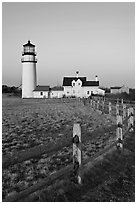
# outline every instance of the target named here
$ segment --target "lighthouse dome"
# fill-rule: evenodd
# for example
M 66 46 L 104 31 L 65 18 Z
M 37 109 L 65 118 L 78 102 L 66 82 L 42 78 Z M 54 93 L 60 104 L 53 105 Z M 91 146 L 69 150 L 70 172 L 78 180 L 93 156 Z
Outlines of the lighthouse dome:
M 30 40 L 28 40 L 28 43 L 23 45 L 25 47 L 35 47 L 35 44 L 34 46 L 31 42 L 30 44 Z

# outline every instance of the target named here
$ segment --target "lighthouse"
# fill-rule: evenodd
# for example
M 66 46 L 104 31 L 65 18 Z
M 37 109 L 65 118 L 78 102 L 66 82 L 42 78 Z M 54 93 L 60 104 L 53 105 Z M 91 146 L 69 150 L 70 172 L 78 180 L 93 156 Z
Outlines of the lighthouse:
M 21 58 L 22 66 L 22 98 L 33 98 L 33 90 L 36 88 L 37 84 L 36 67 L 37 60 L 36 58 L 35 45 L 31 44 L 31 43 L 29 40 L 28 43 L 23 45 L 22 60 Z

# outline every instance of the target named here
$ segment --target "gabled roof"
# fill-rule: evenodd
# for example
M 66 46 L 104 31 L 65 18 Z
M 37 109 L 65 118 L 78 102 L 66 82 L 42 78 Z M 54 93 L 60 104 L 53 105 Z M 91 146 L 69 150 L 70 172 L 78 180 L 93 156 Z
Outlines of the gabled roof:
M 120 89 L 122 87 L 110 87 L 110 89 Z
M 40 85 L 36 86 L 36 88 L 32 91 L 49 91 L 50 87 L 51 86 L 38 86 Z
M 63 91 L 65 89 L 61 86 L 54 86 L 56 87 L 52 87 L 51 90 L 52 91 Z
M 104 91 L 105 93 L 105 90 L 99 87 L 98 90 Z
M 31 44 L 29 39 L 28 42 L 29 43 L 22 45 L 26 47 L 27 46 L 31 47 L 35 47 L 35 45 Z
M 99 86 L 99 81 L 87 81 L 83 83 L 82 86 Z
M 76 77 L 64 77 L 63 80 L 63 86 L 72 86 L 72 82 L 73 80 L 77 81 L 79 79 L 82 81 L 82 86 L 99 86 L 99 81 L 86 81 L 86 77 L 77 77 L 79 78 Z
M 63 86 L 72 86 L 72 82 L 73 80 L 77 81 L 79 79 L 82 81 L 83 84 L 86 80 L 86 77 L 77 77 L 79 78 L 76 77 L 64 77 L 63 80 Z

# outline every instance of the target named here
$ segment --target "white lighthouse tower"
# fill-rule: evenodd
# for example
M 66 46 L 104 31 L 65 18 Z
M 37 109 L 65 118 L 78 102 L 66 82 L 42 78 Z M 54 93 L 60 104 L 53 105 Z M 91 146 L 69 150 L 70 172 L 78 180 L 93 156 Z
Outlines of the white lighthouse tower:
M 23 44 L 22 60 L 21 58 L 22 66 L 22 98 L 33 98 L 33 90 L 36 88 L 37 84 L 36 67 L 37 60 L 36 58 L 35 45 L 31 44 L 29 40 L 28 43 L 24 45 Z

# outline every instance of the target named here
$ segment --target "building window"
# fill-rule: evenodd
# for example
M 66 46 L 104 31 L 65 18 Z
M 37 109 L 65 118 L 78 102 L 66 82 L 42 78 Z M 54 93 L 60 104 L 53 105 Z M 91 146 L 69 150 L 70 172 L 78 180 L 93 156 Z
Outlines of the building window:
M 40 92 L 41 97 L 43 94 L 43 92 Z
M 77 84 L 80 86 L 80 83 Z
M 75 86 L 75 83 L 73 81 L 72 86 Z
M 73 89 L 73 94 L 75 94 L 75 91 Z
M 89 91 L 87 91 L 87 94 L 89 94 Z
M 67 93 L 68 94 L 69 94 L 68 90 Z

